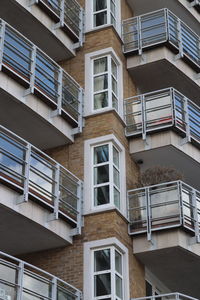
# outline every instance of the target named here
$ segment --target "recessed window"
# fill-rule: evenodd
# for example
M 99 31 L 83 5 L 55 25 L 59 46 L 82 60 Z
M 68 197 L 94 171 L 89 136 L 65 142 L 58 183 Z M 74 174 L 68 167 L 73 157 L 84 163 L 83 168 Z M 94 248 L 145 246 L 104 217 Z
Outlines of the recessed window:
M 94 271 L 93 275 L 94 279 L 94 299 L 101 299 L 112 300 L 110 299 L 120 300 L 124 299 L 123 294 L 123 269 L 122 262 L 123 255 L 114 247 L 110 247 L 94 251 Z
M 106 144 L 94 147 L 93 158 L 93 185 L 94 205 L 95 207 L 103 205 L 112 204 L 116 206 L 116 207 L 120 209 L 120 153 L 116 147 L 111 143 Z
M 97 27 L 109 24 L 112 24 L 115 28 L 116 26 L 116 0 L 93 0 L 93 27 Z
M 93 110 L 97 110 L 107 108 L 113 108 L 117 110 L 118 111 L 119 94 L 118 89 L 118 66 L 114 59 L 113 59 L 111 55 L 108 55 L 103 57 L 99 58 L 93 60 Z

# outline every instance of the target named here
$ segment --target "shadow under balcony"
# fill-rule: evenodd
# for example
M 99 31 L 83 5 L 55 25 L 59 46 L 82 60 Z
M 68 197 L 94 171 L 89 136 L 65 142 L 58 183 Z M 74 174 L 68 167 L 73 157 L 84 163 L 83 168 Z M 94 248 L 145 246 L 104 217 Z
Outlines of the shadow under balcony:
M 199 19 L 200 5 L 197 1 L 189 0 L 152 0 L 147 1 L 145 0 L 133 0 L 135 1 L 127 0 L 128 4 L 129 4 L 133 11 L 135 16 L 143 15 L 144 14 L 161 9 L 166 8 L 173 12 L 176 16 L 183 20 L 187 25 L 197 33 L 200 35 Z
M 73 142 L 74 134 L 82 131 L 82 120 L 83 92 L 81 88 L 75 80 L 37 47 L 2 20 L 0 22 L 1 29 L 4 31 L 2 42 L 0 46 L 1 51 L 0 62 L 0 121 L 2 125 L 7 127 L 29 141 L 42 149 L 46 149 Z
M 191 97 L 195 101 L 199 101 L 198 96 L 200 89 L 200 79 L 199 75 L 200 71 L 200 37 L 190 28 L 172 13 L 167 9 L 164 9 L 153 12 L 123 21 L 123 30 L 124 52 L 127 56 L 127 67 L 141 93 L 163 88 L 167 86 L 172 86 L 184 93 L 187 97 Z
M 75 56 L 75 48 L 80 47 L 83 41 L 83 10 L 76 0 L 67 0 L 61 1 L 56 0 L 52 1 L 46 0 L 1 0 L 1 4 L 0 17 L 2 18 L 23 34 L 39 47 L 52 58 L 57 61 L 64 60 Z
M 69 300 L 80 300 L 82 296 L 81 291 L 59 278 L 39 268 L 24 261 L 18 259 L 3 252 L 0 252 L 0 292 L 2 300 L 27 299 L 46 299 Z
M 124 100 L 125 110 L 126 135 L 129 139 L 129 148 L 131 156 L 136 162 L 140 163 L 140 167 L 142 171 L 153 166 L 173 166 L 182 173 L 184 178 L 187 183 L 192 185 L 198 189 L 200 189 L 199 175 L 200 173 L 200 109 L 197 105 L 175 89 L 171 88 L 157 91 L 129 98 Z
M 194 297 L 200 297 L 199 284 L 198 284 L 200 273 L 200 213 L 200 192 L 181 181 L 174 181 L 141 188 L 128 191 L 128 206 L 129 232 L 133 237 L 133 252 L 146 267 L 171 291 L 179 290 L 182 293 L 189 294 Z
M 0 232 L 1 234 L 1 250 L 15 255 L 65 246 L 73 242 L 73 236 L 80 233 L 82 222 L 81 216 L 82 190 L 82 182 L 75 176 L 44 153 L 5 128 L 1 126 L 0 131 L 0 144 L 1 148 L 0 161 L 0 202 L 1 224 Z

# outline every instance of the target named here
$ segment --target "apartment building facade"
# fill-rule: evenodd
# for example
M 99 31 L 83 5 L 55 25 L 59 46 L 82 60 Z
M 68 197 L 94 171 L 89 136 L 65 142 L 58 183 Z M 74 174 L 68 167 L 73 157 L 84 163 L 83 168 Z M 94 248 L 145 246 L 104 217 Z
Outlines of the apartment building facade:
M 67 300 L 102 300 L 159 299 L 182 300 L 200 298 L 199 278 L 200 274 L 200 150 L 200 4 L 198 0 L 0 0 L 0 122 L 1 129 L 0 176 L 0 300 L 34 300 L 38 299 Z M 161 177 L 175 170 L 182 177 L 162 181 L 155 176 L 156 168 L 163 172 Z M 147 169 L 150 173 L 150 184 L 141 183 L 141 176 Z

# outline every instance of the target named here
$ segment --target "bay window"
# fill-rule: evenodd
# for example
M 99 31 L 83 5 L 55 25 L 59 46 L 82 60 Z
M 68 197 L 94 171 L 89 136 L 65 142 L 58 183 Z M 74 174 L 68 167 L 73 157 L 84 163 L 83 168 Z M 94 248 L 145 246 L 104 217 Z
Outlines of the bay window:
M 109 24 L 112 24 L 115 28 L 116 26 L 116 0 L 93 0 L 93 28 Z
M 120 300 L 124 299 L 123 294 L 123 277 L 122 254 L 113 246 L 109 247 L 103 249 L 95 250 L 93 255 L 94 255 L 93 277 L 94 285 L 94 299 L 99 300 L 97 299 L 114 300 Z
M 117 112 L 118 110 L 119 95 L 118 86 L 118 66 L 117 64 L 111 55 L 106 55 L 108 56 L 101 57 L 93 60 L 93 110 L 97 110 L 107 108 L 112 108 L 116 109 Z
M 95 207 L 103 205 L 112 204 L 116 206 L 116 207 L 120 209 L 120 153 L 116 147 L 111 142 L 105 144 L 94 147 L 93 154 L 93 187 L 94 205 Z

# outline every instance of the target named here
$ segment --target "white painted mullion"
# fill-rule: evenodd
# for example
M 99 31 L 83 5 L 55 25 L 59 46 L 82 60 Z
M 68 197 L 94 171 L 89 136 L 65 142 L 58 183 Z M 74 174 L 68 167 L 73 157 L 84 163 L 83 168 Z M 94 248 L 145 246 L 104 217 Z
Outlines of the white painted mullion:
M 113 144 L 111 143 L 109 143 L 109 152 L 110 156 L 109 163 L 109 173 L 110 189 L 110 205 L 111 203 L 114 207 L 114 184 L 113 169 Z
M 115 248 L 113 247 L 111 247 L 111 257 L 110 255 L 111 259 L 111 299 L 114 300 L 115 300 L 116 293 L 115 278 Z
M 111 5 L 110 0 L 107 0 L 107 24 L 111 24 Z
M 112 108 L 112 73 L 111 60 L 111 56 L 109 56 L 111 55 L 107 56 L 108 62 L 108 107 L 111 108 Z

